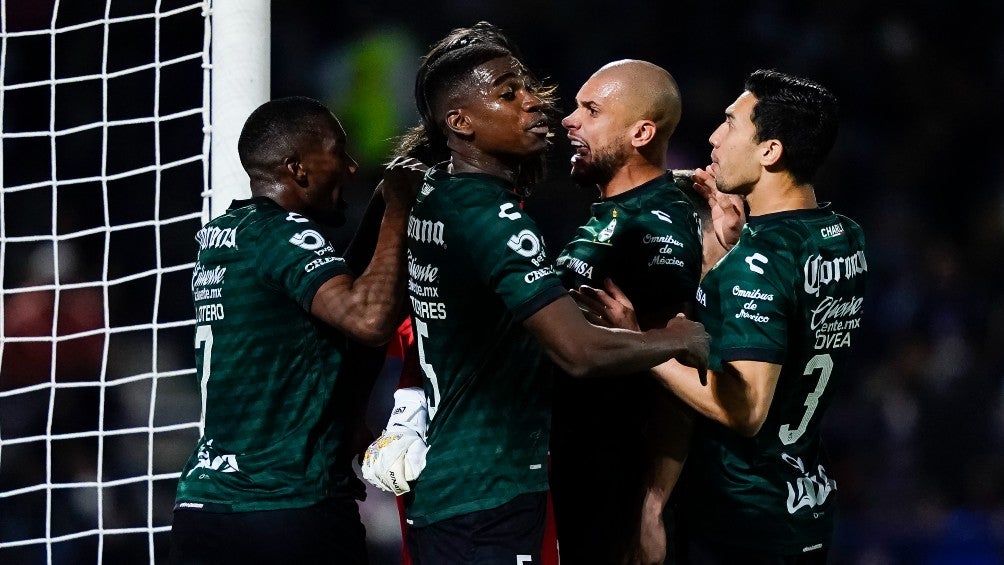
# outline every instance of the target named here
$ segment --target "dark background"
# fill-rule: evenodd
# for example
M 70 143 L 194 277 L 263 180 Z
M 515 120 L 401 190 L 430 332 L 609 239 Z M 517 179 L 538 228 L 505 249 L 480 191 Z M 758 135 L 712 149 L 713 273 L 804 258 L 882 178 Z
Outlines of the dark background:
M 826 437 L 834 462 L 841 512 L 832 562 L 839 564 L 1004 563 L 1004 288 L 1004 171 L 1001 108 L 1004 74 L 1004 8 L 955 2 L 725 2 L 558 1 L 490 3 L 436 0 L 426 2 L 286 0 L 272 6 L 272 96 L 308 94 L 333 107 L 348 131 L 350 150 L 363 166 L 347 198 L 359 209 L 375 183 L 393 137 L 415 122 L 411 86 L 422 52 L 451 29 L 485 19 L 510 32 L 532 70 L 558 84 L 563 112 L 570 112 L 576 89 L 601 65 L 620 58 L 641 58 L 662 65 L 674 75 L 683 94 L 683 118 L 671 142 L 670 166 L 687 169 L 708 163 L 709 137 L 750 71 L 762 66 L 807 76 L 833 89 L 843 105 L 838 143 L 815 183 L 819 199 L 861 223 L 868 239 L 869 292 L 855 366 L 827 417 Z M 161 161 L 181 160 L 202 151 L 201 115 L 148 124 L 127 124 L 49 139 L 3 139 L 3 289 L 53 281 L 52 254 L 60 254 L 60 282 L 97 282 L 193 261 L 199 220 L 185 215 L 201 209 L 202 163 L 195 162 L 122 178 L 35 190 L 6 189 L 51 178 L 54 161 L 60 178 L 110 174 Z M 156 101 L 162 116 L 201 104 L 202 62 L 194 59 L 161 69 L 161 96 L 155 96 L 153 69 L 110 80 L 88 82 L 5 92 L 3 133 L 68 127 L 93 121 L 150 115 Z M 0 397 L 0 438 L 83 431 L 198 419 L 198 403 L 191 375 L 159 381 L 154 405 L 150 378 L 109 388 L 60 389 L 53 397 L 54 422 L 48 423 L 48 391 Z M 56 355 L 7 342 L 3 350 L 0 391 L 47 381 L 86 381 L 191 368 L 191 326 L 131 330 L 59 342 Z M 94 328 L 184 320 L 192 317 L 186 270 L 139 276 L 110 286 L 107 294 L 89 288 L 60 292 L 60 313 L 53 314 L 51 297 L 26 307 L 5 291 L 5 335 L 46 335 L 58 318 L 59 335 Z M 566 181 L 570 149 L 560 131 L 550 155 L 549 174 L 526 202 L 555 251 L 586 216 L 592 193 Z M 57 77 L 102 72 L 102 28 L 58 35 Z M 44 494 L 0 498 L 0 542 L 44 535 Z M 113 26 L 107 71 L 153 61 L 153 23 L 142 21 Z M 9 40 L 4 86 L 49 77 L 49 37 Z M 45 478 L 45 445 L 5 446 L 0 471 L 0 491 L 25 487 Z M 52 443 L 53 482 L 93 479 L 98 449 L 92 437 Z M 142 483 L 103 489 L 104 527 L 145 524 L 148 486 Z M 146 433 L 106 439 L 103 480 L 146 473 Z M 396 512 L 382 493 L 373 493 L 363 508 L 378 565 L 395 556 Z M 202 18 L 197 10 L 162 20 L 161 61 L 201 50 Z M 53 535 L 96 527 L 95 510 L 76 493 L 55 492 Z M 177 472 L 194 443 L 193 429 L 171 432 L 154 448 L 153 472 Z M 5 22 L 8 32 L 48 27 L 53 2 L 8 1 Z M 104 562 L 146 561 L 146 534 L 105 537 Z M 56 543 L 54 563 L 92 563 L 98 545 L 93 537 Z M 61 3 L 60 27 L 102 16 L 104 3 Z M 174 484 L 160 480 L 152 498 L 154 525 L 168 524 Z M 39 562 L 37 551 L 0 550 L 3 563 Z M 112 3 L 112 15 L 151 11 L 151 2 Z M 15 330 L 17 313 L 42 322 L 42 328 Z M 388 395 L 386 378 L 372 412 L 378 423 Z M 58 249 L 30 237 L 63 235 Z M 142 224 L 152 218 L 179 218 L 157 227 Z M 157 556 L 163 555 L 165 534 L 155 534 Z M 138 225 L 109 233 L 102 225 Z

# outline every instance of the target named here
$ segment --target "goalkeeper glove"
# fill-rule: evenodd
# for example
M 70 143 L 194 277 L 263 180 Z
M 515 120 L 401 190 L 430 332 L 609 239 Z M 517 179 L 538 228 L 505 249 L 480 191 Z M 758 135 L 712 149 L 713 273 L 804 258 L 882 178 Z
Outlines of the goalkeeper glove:
M 424 392 L 418 387 L 398 389 L 395 393 L 395 405 L 384 432 L 366 449 L 361 467 L 363 478 L 378 488 L 399 495 L 410 492 L 408 481 L 416 480 L 425 466 L 427 447 L 425 436 L 428 425 L 428 408 Z

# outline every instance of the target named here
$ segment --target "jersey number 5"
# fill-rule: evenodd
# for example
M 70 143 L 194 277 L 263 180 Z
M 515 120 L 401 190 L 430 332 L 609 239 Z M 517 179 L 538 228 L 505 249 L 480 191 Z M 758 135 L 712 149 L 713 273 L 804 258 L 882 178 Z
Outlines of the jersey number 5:
M 440 394 L 438 382 L 436 374 L 431 364 L 426 361 L 423 338 L 427 339 L 429 337 L 427 324 L 421 320 L 413 317 L 417 338 L 417 346 L 419 357 L 419 363 L 424 376 L 431 382 L 432 392 L 428 399 L 428 408 L 430 421 L 433 419 L 437 411 L 440 398 Z
M 808 376 L 820 369 L 819 379 L 815 388 L 807 397 L 804 403 L 806 409 L 797 429 L 791 430 L 789 424 L 781 425 L 779 432 L 779 438 L 783 445 L 790 445 L 794 443 L 805 433 L 809 422 L 818 405 L 819 400 L 824 391 L 833 368 L 833 362 L 830 354 L 819 354 L 810 359 L 802 374 Z

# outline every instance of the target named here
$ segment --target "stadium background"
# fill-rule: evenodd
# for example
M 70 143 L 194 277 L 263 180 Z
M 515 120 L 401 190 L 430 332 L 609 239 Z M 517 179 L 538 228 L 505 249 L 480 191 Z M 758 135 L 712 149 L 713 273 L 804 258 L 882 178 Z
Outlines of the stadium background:
M 358 206 L 366 199 L 393 137 L 415 121 L 411 81 L 425 47 L 452 28 L 487 19 L 510 32 L 533 70 L 558 84 L 563 111 L 569 111 L 578 86 L 601 64 L 624 57 L 647 59 L 670 69 L 682 88 L 684 115 L 671 143 L 671 167 L 688 168 L 708 162 L 708 138 L 749 71 L 763 66 L 810 76 L 830 87 L 842 101 L 843 124 L 836 148 L 816 181 L 818 196 L 863 224 L 869 243 L 870 295 L 853 379 L 844 383 L 826 424 L 842 512 L 832 561 L 837 564 L 1004 563 L 1004 284 L 1004 149 L 1000 104 L 1004 97 L 1004 10 L 999 3 L 970 11 L 961 3 L 926 0 L 898 7 L 859 0 L 840 2 L 785 2 L 780 0 L 676 2 L 565 0 L 480 3 L 462 0 L 336 2 L 315 0 L 272 2 L 272 96 L 303 94 L 324 100 L 341 117 L 362 170 L 347 197 Z M 566 181 L 568 145 L 560 134 L 551 153 L 548 180 L 535 189 L 527 208 L 539 219 L 552 250 L 559 248 L 587 211 L 591 193 Z M 397 551 L 393 506 L 383 493 L 373 493 L 364 507 L 377 565 L 390 562 Z M 48 211 L 27 200 L 6 202 L 25 213 L 3 215 L 9 226 L 49 221 Z M 175 355 L 180 365 L 190 362 L 190 335 L 163 336 L 163 355 Z M 34 165 L 31 151 L 6 154 L 5 183 Z M 44 17 L 52 2 L 8 5 L 8 16 Z M 171 254 L 182 257 L 196 253 L 190 236 L 179 231 L 169 242 Z M 27 276 L 12 265 L 29 265 L 28 253 L 10 248 L 8 277 Z M 90 213 L 87 195 L 59 210 L 82 219 Z M 18 119 L 47 114 L 47 99 L 37 100 Z M 18 65 L 47 65 L 46 55 L 25 52 Z M 176 298 L 161 305 L 190 317 L 190 304 Z M 101 259 L 84 245 L 79 263 L 86 266 Z M 179 174 L 176 183 L 190 182 L 197 199 L 199 177 Z M 175 136 L 165 139 L 164 149 L 196 142 Z M 378 401 L 371 409 L 376 427 L 386 406 Z M 179 469 L 191 444 L 176 446 Z M 386 400 L 392 376 L 374 394 Z M 199 42 L 202 33 L 195 21 L 191 34 Z M 97 399 L 81 392 L 80 404 Z

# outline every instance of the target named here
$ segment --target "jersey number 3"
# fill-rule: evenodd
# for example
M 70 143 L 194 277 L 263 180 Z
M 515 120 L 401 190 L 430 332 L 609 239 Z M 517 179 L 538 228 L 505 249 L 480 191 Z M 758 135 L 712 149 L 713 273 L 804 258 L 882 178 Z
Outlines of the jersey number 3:
M 804 403 L 806 409 L 797 429 L 792 430 L 788 424 L 782 425 L 779 430 L 779 438 L 783 445 L 792 445 L 805 433 L 809 422 L 818 405 L 819 400 L 823 393 L 827 384 L 833 368 L 833 362 L 830 354 L 819 354 L 810 359 L 803 372 L 806 377 L 820 369 L 819 379 L 815 388 L 807 397 Z

